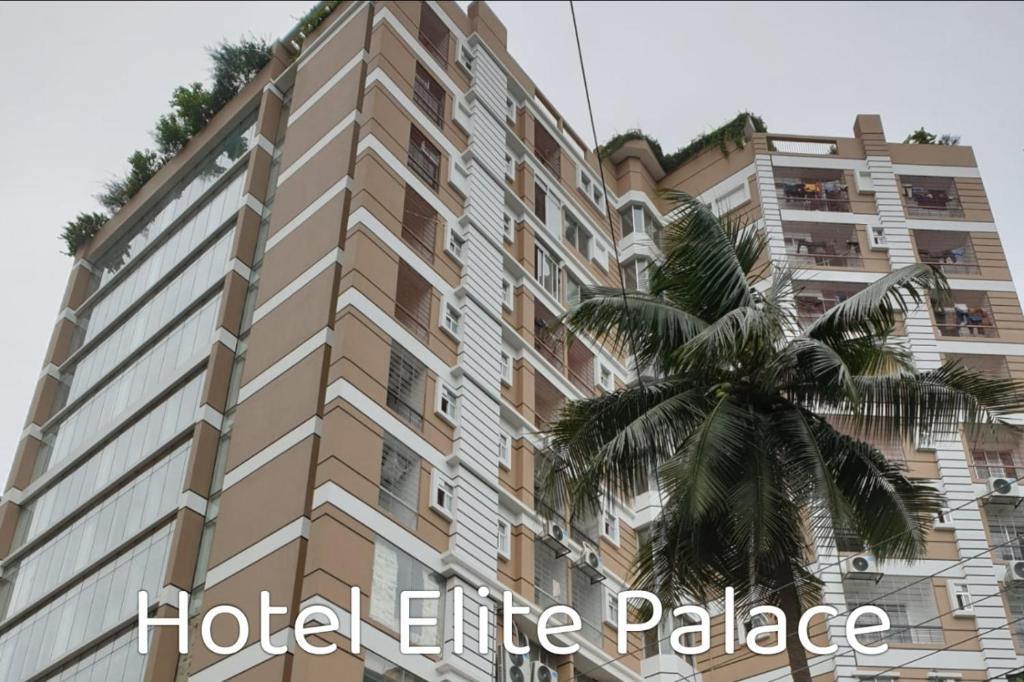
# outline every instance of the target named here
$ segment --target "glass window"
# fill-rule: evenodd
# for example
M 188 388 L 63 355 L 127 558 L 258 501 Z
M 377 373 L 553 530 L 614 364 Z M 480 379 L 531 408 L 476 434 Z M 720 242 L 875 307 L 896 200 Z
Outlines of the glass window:
M 508 559 L 511 555 L 511 525 L 505 519 L 497 519 L 497 551 L 499 556 Z
M 390 513 L 401 523 L 407 527 L 415 529 L 417 520 L 420 467 L 418 456 L 407 447 L 392 436 L 386 434 L 383 441 L 380 477 L 380 488 L 379 503 L 381 507 Z
M 423 407 L 426 375 L 426 366 L 408 351 L 392 340 L 389 370 L 387 396 L 387 405 L 412 426 L 421 428 L 423 420 L 422 411 Z
M 565 239 L 582 255 L 588 259 L 590 257 L 592 236 L 572 214 L 567 211 L 565 213 Z
M 499 433 L 498 456 L 499 464 L 506 469 L 511 469 L 512 459 L 511 437 L 507 434 L 503 432 Z
M 454 390 L 447 386 L 441 386 L 439 400 L 439 410 L 441 414 L 450 420 L 454 421 L 456 417 L 458 398 Z
M 534 275 L 539 284 L 550 294 L 558 300 L 560 291 L 560 266 L 558 262 L 554 260 L 546 248 L 538 242 L 535 247 L 535 271 Z
M 375 541 L 369 613 L 370 617 L 382 625 L 396 632 L 399 630 L 400 596 L 403 591 L 438 591 L 441 595 L 438 600 L 414 600 L 410 602 L 410 616 L 416 618 L 437 618 L 437 625 L 410 627 L 410 640 L 415 645 L 439 645 L 443 631 L 442 623 L 444 590 L 443 579 L 410 555 L 378 536 Z
M 52 486 L 23 505 L 19 518 L 13 548 L 19 547 L 59 522 L 103 488 L 115 480 L 193 424 L 200 397 L 203 378 L 201 373 L 158 405 Z
M 402 668 L 378 656 L 372 652 L 366 651 L 363 682 L 425 682 L 425 680 Z
M 0 680 L 7 682 L 30 678 L 44 668 L 132 616 L 137 610 L 138 591 L 147 591 L 154 599 L 163 585 L 163 574 L 174 526 L 169 524 L 114 560 L 105 565 L 67 591 L 51 600 L 41 609 L 0 635 Z

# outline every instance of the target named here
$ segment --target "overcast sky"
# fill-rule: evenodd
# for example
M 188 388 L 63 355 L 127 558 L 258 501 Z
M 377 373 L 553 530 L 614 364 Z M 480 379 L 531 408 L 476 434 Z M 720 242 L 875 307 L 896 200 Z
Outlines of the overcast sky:
M 771 132 L 850 136 L 856 113 L 880 113 L 889 140 L 899 140 L 921 125 L 933 132 L 958 134 L 975 151 L 1016 281 L 1024 277 L 1024 209 L 1020 200 L 1024 178 L 1024 40 L 1024 3 L 830 4 L 578 3 L 577 10 L 600 138 L 638 126 L 659 139 L 667 153 L 746 108 L 764 117 Z M 0 473 L 8 469 L 19 438 L 71 263 L 56 239 L 62 225 L 79 212 L 99 208 L 92 197 L 132 150 L 152 144 L 148 135 L 175 86 L 207 77 L 206 47 L 250 33 L 269 38 L 281 37 L 312 4 L 308 2 L 109 4 L 48 2 L 32 4 L 0 3 L 0 63 L 6 64 L 0 108 L 0 129 L 7 133 L 0 150 L 0 199 L 8 212 L 1 220 L 7 254 L 0 281 L 8 328 L 0 365 Z M 492 7 L 508 27 L 511 53 L 589 144 L 591 138 L 567 2 L 495 2 Z

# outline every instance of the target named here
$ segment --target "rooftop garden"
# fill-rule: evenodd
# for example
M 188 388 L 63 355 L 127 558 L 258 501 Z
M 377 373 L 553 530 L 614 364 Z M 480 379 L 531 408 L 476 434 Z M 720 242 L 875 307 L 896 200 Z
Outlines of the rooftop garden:
M 960 137 L 956 135 L 944 134 L 940 136 L 929 132 L 923 127 L 921 127 L 906 137 L 903 144 L 923 144 L 930 145 L 951 146 L 958 145 L 960 141 Z
M 665 173 L 670 173 L 705 150 L 718 147 L 726 156 L 730 150 L 729 143 L 742 150 L 746 141 L 745 133 L 748 119 L 756 132 L 768 132 L 762 118 L 749 112 L 741 112 L 729 122 L 694 139 L 687 145 L 666 156 L 659 142 L 639 129 L 628 130 L 609 139 L 599 150 L 600 156 L 605 157 L 615 152 L 625 143 L 632 140 L 643 140 L 647 142 Z
M 235 42 L 224 41 L 208 50 L 211 62 L 209 83 L 197 81 L 175 88 L 169 101 L 170 110 L 159 118 L 151 134 L 155 147 L 132 152 L 127 159 L 127 170 L 104 183 L 103 190 L 95 197 L 106 211 L 83 212 L 64 226 L 59 236 L 64 243 L 66 255 L 72 255 L 95 235 L 106 222 L 130 201 L 135 194 L 169 161 L 175 157 L 195 135 L 263 69 L 271 58 L 272 44 L 260 38 L 243 38 Z M 329 0 L 317 4 L 299 20 L 290 41 L 296 55 L 304 40 L 340 5 L 340 0 Z

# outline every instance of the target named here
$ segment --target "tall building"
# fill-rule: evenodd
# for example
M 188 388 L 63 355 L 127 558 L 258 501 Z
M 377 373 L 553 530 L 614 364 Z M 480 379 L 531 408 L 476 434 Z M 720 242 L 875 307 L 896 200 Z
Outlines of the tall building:
M 555 602 L 572 604 L 584 621 L 575 656 L 554 656 L 535 649 L 522 668 L 530 681 L 550 667 L 562 681 L 786 680 L 785 655 L 722 654 L 723 619 L 715 616 L 712 652 L 692 658 L 676 655 L 666 643 L 671 624 L 615 653 L 615 594 L 626 587 L 638 537 L 659 509 L 657 490 L 609 505 L 596 518 L 545 522 L 535 509 L 534 480 L 543 429 L 563 402 L 630 382 L 631 364 L 587 338 L 567 338 L 550 324 L 587 284 L 620 285 L 641 289 L 668 208 L 657 190 L 684 189 L 724 212 L 741 212 L 767 233 L 773 260 L 799 267 L 803 282 L 794 304 L 801 319 L 813 318 L 890 270 L 914 262 L 934 263 L 950 277 L 955 306 L 908 314 L 902 330 L 921 369 L 953 356 L 987 372 L 1024 379 L 1024 320 L 971 148 L 888 143 L 878 116 L 857 115 L 852 137 L 806 137 L 745 130 L 740 142 L 707 149 L 665 169 L 647 141 L 627 140 L 604 159 L 605 190 L 597 158 L 506 51 L 506 29 L 486 3 L 342 2 L 298 48 L 292 34 L 278 43 L 267 67 L 77 253 L 0 509 L 0 682 L 418 680 L 463 682 L 519 679 L 501 654 L 453 653 L 452 592 L 464 586 L 467 614 L 498 602 L 475 591 L 511 589 L 531 613 L 516 618 L 517 636 L 533 640 L 539 611 Z M 888 654 L 855 656 L 837 623 L 816 634 L 841 646 L 835 655 L 811 657 L 815 680 L 988 680 L 1024 664 L 1024 545 L 1021 541 L 1024 455 L 1014 434 L 995 432 L 983 439 L 878 444 L 916 477 L 937 481 L 949 505 L 930 537 L 926 561 L 881 566 L 841 528 L 814 556 L 828 602 L 843 612 L 869 602 L 882 604 L 893 620 Z M 153 629 L 147 657 L 136 653 L 136 598 L 147 590 L 151 615 L 174 617 L 179 589 L 191 593 L 192 650 L 180 656 L 173 628 Z M 212 608 L 237 605 L 253 624 L 238 653 L 216 655 L 197 643 L 199 622 Z M 439 625 L 413 628 L 412 643 L 441 646 L 440 655 L 401 655 L 398 638 L 399 591 L 440 590 L 446 606 L 418 605 L 413 615 L 445 614 Z M 312 603 L 337 612 L 341 630 L 313 638 L 340 648 L 326 657 L 307 654 L 294 645 L 293 616 Z M 259 646 L 259 594 L 290 611 L 270 618 L 271 640 L 289 653 L 272 657 Z M 350 654 L 350 587 L 361 587 L 362 653 Z M 238 635 L 230 618 L 217 618 L 211 635 L 226 646 Z

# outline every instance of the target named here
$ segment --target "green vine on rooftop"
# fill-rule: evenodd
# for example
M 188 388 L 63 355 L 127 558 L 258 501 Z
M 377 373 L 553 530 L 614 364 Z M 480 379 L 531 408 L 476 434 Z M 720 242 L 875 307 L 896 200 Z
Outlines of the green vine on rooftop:
M 73 256 L 78 249 L 92 238 L 112 215 L 116 214 L 166 163 L 182 150 L 195 135 L 262 70 L 271 58 L 272 45 L 263 39 L 243 38 L 234 43 L 224 41 L 208 51 L 212 62 L 210 86 L 197 81 L 174 89 L 169 103 L 172 110 L 159 118 L 152 134 L 157 149 L 136 150 L 127 158 L 128 170 L 124 175 L 107 181 L 97 199 L 109 212 L 81 213 L 62 228 L 60 236 L 66 247 L 65 254 Z M 304 42 L 340 4 L 340 0 L 322 0 L 298 20 L 292 43 L 297 53 Z
M 922 126 L 905 138 L 904 144 L 918 144 L 948 146 L 954 146 L 959 144 L 960 138 L 958 135 L 944 134 L 940 136 L 929 132 Z
M 632 140 L 643 140 L 647 142 L 665 173 L 670 173 L 705 150 L 717 147 L 727 156 L 730 150 L 729 143 L 742 150 L 746 141 L 746 127 L 749 120 L 755 132 L 768 132 L 762 118 L 749 112 L 742 112 L 727 123 L 694 139 L 690 143 L 673 153 L 666 156 L 659 142 L 639 129 L 632 129 L 613 137 L 600 147 L 599 153 L 603 157 L 610 155 L 625 143 Z

